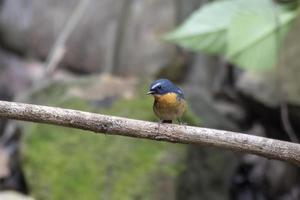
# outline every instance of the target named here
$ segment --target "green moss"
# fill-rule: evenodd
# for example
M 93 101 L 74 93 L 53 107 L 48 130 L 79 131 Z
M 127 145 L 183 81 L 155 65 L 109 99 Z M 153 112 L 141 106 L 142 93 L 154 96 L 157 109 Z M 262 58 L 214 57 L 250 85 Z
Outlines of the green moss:
M 162 182 L 168 180 L 172 182 L 184 167 L 181 161 L 184 157 L 185 153 L 185 146 L 161 142 L 138 139 L 116 136 L 107 136 L 100 134 L 89 134 L 80 130 L 47 125 L 33 124 L 26 128 L 26 134 L 24 138 L 24 159 L 25 173 L 33 196 L 37 199 L 74 199 L 78 200 L 82 199 L 86 200 L 93 199 L 115 199 L 119 200 L 134 199 L 155 199 L 162 186 L 157 182 Z M 103 109 L 92 107 L 86 102 L 79 99 L 62 97 L 63 100 L 55 99 L 56 105 L 63 107 L 96 112 L 145 120 L 155 121 L 157 120 L 152 111 L 152 98 L 142 93 L 132 100 L 119 100 L 115 102 L 111 108 Z M 196 123 L 195 117 L 190 113 L 183 119 L 189 123 Z M 48 101 L 43 104 L 53 105 L 52 101 L 51 92 L 48 95 Z M 164 199 L 168 199 L 168 195 L 160 192 L 159 195 Z M 38 101 L 47 100 L 46 96 L 41 96 Z M 58 93 L 54 89 L 55 97 Z M 62 90 L 58 94 L 63 94 Z
M 165 143 L 157 143 L 149 141 L 118 137 L 87 134 L 84 134 L 80 131 L 73 129 L 59 128 L 54 126 L 42 125 L 31 126 L 31 134 L 26 137 L 25 162 L 27 179 L 28 177 L 34 196 L 38 199 L 68 199 L 72 198 L 79 199 L 94 199 L 98 196 L 104 199 L 131 199 L 135 196 L 145 194 L 145 191 L 149 196 L 153 191 L 149 190 L 150 173 L 156 170 L 161 166 L 158 165 L 165 151 L 176 148 L 175 152 L 184 150 L 182 148 Z

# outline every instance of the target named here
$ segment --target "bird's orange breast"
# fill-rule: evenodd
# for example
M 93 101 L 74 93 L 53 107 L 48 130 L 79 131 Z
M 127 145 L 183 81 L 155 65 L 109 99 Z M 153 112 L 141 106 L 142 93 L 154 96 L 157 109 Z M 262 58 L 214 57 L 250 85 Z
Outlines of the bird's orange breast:
M 159 106 L 166 107 L 175 107 L 180 103 L 176 93 L 166 93 L 168 94 L 160 95 L 154 95 L 155 101 L 161 105 Z
M 160 95 L 154 95 L 155 100 L 154 107 L 154 111 L 159 118 L 164 119 L 170 120 L 175 119 L 181 117 L 186 110 L 186 103 L 184 99 L 178 97 L 176 93 L 166 93 L 168 94 Z

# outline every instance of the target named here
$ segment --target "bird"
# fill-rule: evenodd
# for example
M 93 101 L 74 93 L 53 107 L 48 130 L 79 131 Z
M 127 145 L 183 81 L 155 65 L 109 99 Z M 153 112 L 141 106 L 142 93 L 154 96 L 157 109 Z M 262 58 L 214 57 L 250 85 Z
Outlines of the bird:
M 187 109 L 187 104 L 184 95 L 183 90 L 167 79 L 158 79 L 151 83 L 149 90 L 147 94 L 152 95 L 154 98 L 153 110 L 156 115 L 160 120 L 160 122 L 165 123 L 171 123 L 173 122 L 176 118 L 181 125 L 181 121 L 180 119 Z

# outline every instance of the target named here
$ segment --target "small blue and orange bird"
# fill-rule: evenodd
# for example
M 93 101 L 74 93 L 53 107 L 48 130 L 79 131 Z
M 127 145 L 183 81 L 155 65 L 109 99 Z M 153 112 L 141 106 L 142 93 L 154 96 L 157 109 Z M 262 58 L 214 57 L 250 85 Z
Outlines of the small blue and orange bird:
M 166 79 L 160 79 L 155 81 L 150 85 L 150 86 L 148 94 L 149 94 L 153 95 L 154 99 L 155 99 L 153 107 L 154 112 L 160 119 L 162 123 L 172 123 L 173 120 L 177 119 L 179 123 L 181 123 L 180 118 L 184 113 L 186 110 L 187 106 L 182 89 L 173 84 L 170 80 Z

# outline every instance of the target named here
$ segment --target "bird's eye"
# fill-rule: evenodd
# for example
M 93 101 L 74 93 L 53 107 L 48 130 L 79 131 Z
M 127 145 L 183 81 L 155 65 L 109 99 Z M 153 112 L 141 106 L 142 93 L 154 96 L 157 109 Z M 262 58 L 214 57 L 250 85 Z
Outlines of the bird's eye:
M 156 87 L 159 89 L 161 89 L 162 88 L 160 84 L 159 86 Z

